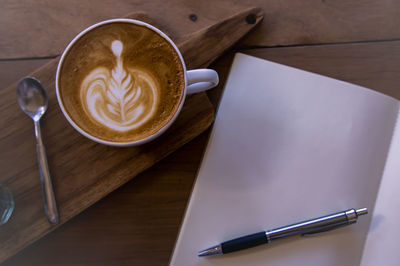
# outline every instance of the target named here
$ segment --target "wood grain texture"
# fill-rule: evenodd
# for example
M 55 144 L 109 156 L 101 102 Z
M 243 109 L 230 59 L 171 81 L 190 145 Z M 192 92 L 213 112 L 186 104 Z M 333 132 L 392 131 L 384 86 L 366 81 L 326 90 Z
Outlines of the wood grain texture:
M 83 212 L 52 233 L 46 236 L 7 261 L 3 266 L 34 266 L 57 265 L 61 266 L 82 265 L 88 266 L 159 265 L 167 265 L 191 190 L 208 136 L 207 131 L 132 180 Z
M 222 55 L 221 54 L 216 47 L 222 46 L 226 47 L 232 47 L 236 42 L 244 37 L 241 29 L 235 28 L 239 25 L 246 23 L 250 26 L 259 24 L 263 18 L 263 11 L 259 8 L 251 8 L 243 11 L 228 18 L 222 23 L 212 25 L 196 32 L 184 38 L 179 39 L 182 48 L 188 51 L 185 60 L 186 60 L 200 67 L 206 67 L 218 57 Z M 205 62 L 200 62 L 201 58 L 198 57 L 198 53 L 204 53 L 208 54 L 209 60 Z M 198 43 L 198 47 L 195 49 L 190 49 L 191 43 L 193 42 Z M 205 38 L 209 39 L 209 43 L 201 42 Z M 226 29 L 235 29 L 228 33 L 227 33 Z M 209 35 L 211 31 L 214 35 Z
M 207 129 L 213 121 L 213 108 L 204 92 L 188 97 L 177 120 L 166 133 L 153 142 L 138 147 L 124 148 L 116 148 L 98 144 L 85 138 L 72 129 L 64 118 L 57 104 L 54 87 L 55 72 L 58 61 L 58 57 L 30 75 L 37 77 L 48 90 L 49 100 L 49 107 L 42 124 L 49 164 L 60 215 L 60 224 L 64 223 L 141 172 L 145 170 Z M 43 214 L 43 205 L 38 174 L 32 123 L 28 117 L 20 111 L 16 103 L 15 84 L 0 91 L 0 111 L 5 117 L 0 123 L 0 146 L 3 151 L 0 155 L 0 168 L 6 173 L 0 177 L 0 181 L 10 187 L 14 194 L 16 207 L 10 221 L 0 229 L 0 262 L 1 262 L 57 227 L 48 224 Z M 220 54 L 257 24 L 247 24 L 245 18 L 252 9 L 238 14 L 241 20 L 235 20 L 237 16 L 219 20 L 225 30 L 215 31 L 215 27 L 208 27 L 207 34 L 201 31 L 186 38 L 185 44 L 176 43 L 185 59 L 201 45 L 211 42 L 214 49 L 219 51 L 214 53 L 199 52 L 192 60 L 186 60 L 187 68 L 194 68 L 207 65 L 216 53 Z M 230 34 L 233 41 L 215 46 L 212 40 L 220 34 Z M 139 14 L 140 19 L 148 20 L 146 16 Z M 232 35 L 233 29 L 241 34 Z
M 14 82 L 22 77 L 27 75 L 35 70 L 40 67 L 52 60 L 53 59 L 32 59 L 28 60 L 15 60 L 7 61 L 9 60 L 0 61 L 0 90 L 10 86 Z
M 0 58 L 19 58 L 52 56 L 59 55 L 69 41 L 79 32 L 88 26 L 102 20 L 123 16 L 128 12 L 145 11 L 162 24 L 175 36 L 182 36 L 213 24 L 222 17 L 232 15 L 250 6 L 260 6 L 265 12 L 265 19 L 260 28 L 242 42 L 241 46 L 274 46 L 307 44 L 400 39 L 400 2 L 393 0 L 366 0 L 362 1 L 354 0 L 341 1 L 323 0 L 299 0 L 295 1 L 285 0 L 256 0 L 252 1 L 238 0 L 234 1 L 230 0 L 201 1 L 193 0 L 148 1 L 144 0 L 103 1 L 89 0 L 85 1 L 73 0 L 68 1 L 60 0 L 49 1 L 45 0 L 2 0 L 0 6 Z M 197 14 L 197 20 L 193 21 L 189 19 L 189 14 Z

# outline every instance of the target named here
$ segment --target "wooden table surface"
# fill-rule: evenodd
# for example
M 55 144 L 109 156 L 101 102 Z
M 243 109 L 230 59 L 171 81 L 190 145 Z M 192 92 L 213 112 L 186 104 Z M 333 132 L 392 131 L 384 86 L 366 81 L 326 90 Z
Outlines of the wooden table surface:
M 130 12 L 145 11 L 175 36 L 181 36 L 209 25 L 223 15 L 234 13 L 252 5 L 262 7 L 264 11 L 264 20 L 260 26 L 211 66 L 220 73 L 221 85 L 208 93 L 213 105 L 217 108 L 234 52 L 241 52 L 365 86 L 400 99 L 400 8 L 400 2 L 391 0 L 374 1 L 370 0 L 358 1 L 302 0 L 238 1 L 219 0 L 215 1 L 147 1 L 139 0 L 107 1 L 91 1 L 0 0 L 0 88 L 4 88 L 59 55 L 69 40 L 82 29 L 98 21 L 122 16 Z M 184 213 L 209 135 L 209 130 L 145 172 L 141 174 L 53 232 L 19 253 L 3 264 L 8 266 L 21 265 L 168 265 Z M 185 23 L 183 30 L 176 26 Z

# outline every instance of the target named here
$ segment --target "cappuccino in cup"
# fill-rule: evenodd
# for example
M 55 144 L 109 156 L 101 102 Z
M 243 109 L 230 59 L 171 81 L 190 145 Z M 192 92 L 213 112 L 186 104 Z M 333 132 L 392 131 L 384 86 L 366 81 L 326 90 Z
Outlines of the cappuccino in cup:
M 150 25 L 139 21 L 126 19 L 117 19 L 99 23 L 83 31 L 71 42 L 62 55 L 57 69 L 56 86 L 58 102 L 65 116 L 72 126 L 85 136 L 100 143 L 118 146 L 127 146 L 141 144 L 154 138 L 166 130 L 177 116 L 183 104 L 186 94 L 192 91 L 206 90 L 218 84 L 218 76 L 215 71 L 207 69 L 186 71 L 184 62 L 179 51 L 173 42 L 162 32 Z

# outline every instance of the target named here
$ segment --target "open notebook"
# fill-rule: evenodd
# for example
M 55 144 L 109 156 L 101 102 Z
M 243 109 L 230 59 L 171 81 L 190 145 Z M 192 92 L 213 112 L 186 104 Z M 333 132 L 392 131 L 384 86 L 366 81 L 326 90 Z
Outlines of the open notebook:
M 193 191 L 171 261 L 171 265 L 360 265 L 400 265 L 400 255 L 398 251 L 400 198 L 397 194 L 400 188 L 400 128 L 398 124 L 400 103 L 395 99 L 362 87 L 242 54 L 237 54 L 228 79 L 201 167 Z M 369 215 L 360 217 L 357 224 L 308 237 L 293 237 L 242 251 L 214 257 L 197 257 L 197 252 L 235 237 L 270 229 L 352 208 L 367 207 L 370 211 Z

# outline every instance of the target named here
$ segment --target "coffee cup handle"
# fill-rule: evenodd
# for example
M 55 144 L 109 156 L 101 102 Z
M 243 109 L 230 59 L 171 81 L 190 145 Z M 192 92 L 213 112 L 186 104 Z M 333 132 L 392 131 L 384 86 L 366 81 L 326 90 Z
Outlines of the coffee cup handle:
M 219 80 L 217 72 L 211 69 L 194 69 L 196 70 L 191 70 L 187 71 L 187 94 L 191 94 L 199 92 L 210 89 L 218 85 Z

